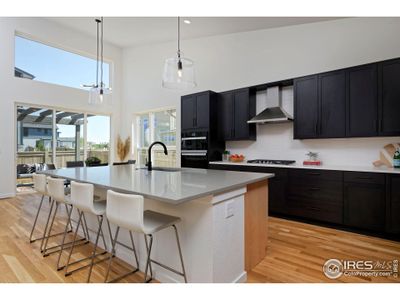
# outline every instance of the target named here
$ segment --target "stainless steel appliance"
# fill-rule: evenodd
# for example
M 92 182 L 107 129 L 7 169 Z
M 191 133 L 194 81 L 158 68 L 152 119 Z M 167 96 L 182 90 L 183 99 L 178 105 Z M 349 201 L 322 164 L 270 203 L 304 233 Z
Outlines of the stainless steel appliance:
M 267 164 L 274 165 L 290 165 L 295 163 L 297 161 L 293 160 L 280 160 L 262 159 L 255 159 L 253 160 L 247 160 L 247 163 Z
M 209 159 L 208 156 L 209 152 L 208 133 L 209 132 L 202 131 L 198 132 L 188 132 L 182 133 L 181 142 L 181 167 L 200 168 L 207 168 Z

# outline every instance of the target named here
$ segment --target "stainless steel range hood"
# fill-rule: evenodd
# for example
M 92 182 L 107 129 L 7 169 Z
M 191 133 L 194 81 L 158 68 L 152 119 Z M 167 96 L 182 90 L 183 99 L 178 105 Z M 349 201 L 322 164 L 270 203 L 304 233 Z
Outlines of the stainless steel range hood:
M 276 106 L 268 107 L 264 110 L 247 122 L 252 123 L 262 124 L 269 123 L 288 122 L 292 121 L 293 117 L 286 112 L 282 107 L 282 94 L 279 86 L 275 86 L 267 88 L 267 97 L 275 103 L 276 103 Z

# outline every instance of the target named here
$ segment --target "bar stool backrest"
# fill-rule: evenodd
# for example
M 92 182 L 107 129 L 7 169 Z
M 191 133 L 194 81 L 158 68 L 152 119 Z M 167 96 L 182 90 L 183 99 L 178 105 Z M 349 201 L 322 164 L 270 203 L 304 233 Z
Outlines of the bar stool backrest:
M 41 194 L 46 195 L 47 193 L 47 179 L 46 175 L 42 174 L 34 174 L 32 175 L 33 177 L 34 189 Z
M 112 223 L 123 228 L 138 232 L 144 232 L 144 223 L 143 219 L 144 207 L 144 200 L 143 196 L 138 195 L 126 194 L 118 193 L 108 189 L 107 196 L 107 203 L 106 212 L 108 220 Z
M 71 184 L 71 201 L 74 206 L 80 210 L 84 211 L 85 212 L 91 212 L 95 213 L 94 210 L 94 187 L 92 184 L 84 183 L 80 183 L 72 181 Z
M 48 192 L 50 197 L 51 197 L 58 202 L 65 202 L 64 180 L 65 179 L 53 178 L 49 177 L 48 180 Z

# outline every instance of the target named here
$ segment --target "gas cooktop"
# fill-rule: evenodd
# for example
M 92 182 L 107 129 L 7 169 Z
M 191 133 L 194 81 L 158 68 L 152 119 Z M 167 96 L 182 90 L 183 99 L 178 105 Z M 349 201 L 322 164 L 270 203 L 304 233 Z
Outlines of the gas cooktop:
M 267 164 L 278 165 L 290 165 L 295 163 L 297 161 L 291 160 L 280 160 L 262 159 L 255 159 L 253 160 L 248 160 L 247 163 Z

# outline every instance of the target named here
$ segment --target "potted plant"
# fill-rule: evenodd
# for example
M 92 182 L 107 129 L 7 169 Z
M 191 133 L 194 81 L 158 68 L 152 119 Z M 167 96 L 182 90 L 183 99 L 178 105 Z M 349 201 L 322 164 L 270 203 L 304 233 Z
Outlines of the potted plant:
M 86 166 L 90 167 L 91 166 L 96 166 L 100 164 L 101 164 L 101 160 L 99 158 L 95 157 L 91 157 L 87 158 L 85 162 Z
M 229 159 L 230 151 L 226 150 L 223 152 L 223 161 L 228 161 Z

